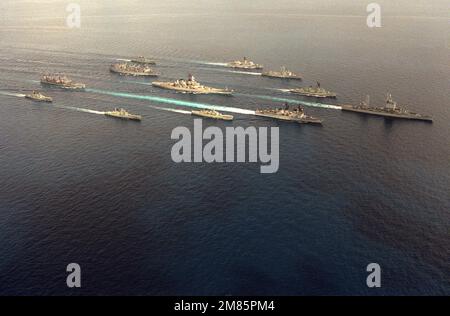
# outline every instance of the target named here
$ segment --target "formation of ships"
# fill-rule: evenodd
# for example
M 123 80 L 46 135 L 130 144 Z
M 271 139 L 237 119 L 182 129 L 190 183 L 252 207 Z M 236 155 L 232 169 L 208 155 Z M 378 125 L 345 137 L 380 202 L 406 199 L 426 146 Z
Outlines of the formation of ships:
M 342 111 L 354 112 L 359 114 L 380 116 L 391 119 L 405 119 L 432 122 L 432 117 L 412 112 L 400 107 L 388 93 L 385 106 L 371 107 L 369 97 L 358 105 L 340 105 Z M 152 86 L 187 94 L 198 94 L 233 95 L 233 90 L 226 88 L 211 87 L 203 85 L 197 81 L 193 75 L 189 74 L 187 79 L 181 79 L 170 81 L 153 81 Z M 286 104 L 280 108 L 258 109 L 254 112 L 256 116 L 285 121 L 313 124 L 323 124 L 321 119 L 307 115 L 302 107 L 298 106 L 291 108 Z M 161 75 L 149 65 L 156 65 L 155 60 L 140 56 L 129 61 L 115 63 L 110 66 L 110 71 L 120 75 L 129 76 L 156 77 Z M 44 74 L 40 81 L 43 86 L 52 87 L 68 90 L 85 90 L 86 84 L 75 82 L 64 75 L 54 74 Z M 286 90 L 290 93 L 311 98 L 337 98 L 337 93 L 323 89 L 318 81 L 316 87 L 302 87 Z M 261 76 L 276 79 L 299 80 L 304 79 L 301 74 L 290 71 L 285 66 L 278 71 L 261 72 Z M 233 120 L 233 116 L 224 114 L 212 109 L 192 110 L 192 115 L 208 118 L 228 121 Z M 244 70 L 263 70 L 263 65 L 257 64 L 244 57 L 243 60 L 238 60 L 227 63 L 226 67 Z M 134 121 L 141 121 L 141 115 L 132 114 L 121 108 L 116 108 L 112 111 L 104 112 L 105 116 Z M 52 98 L 37 91 L 33 91 L 24 97 L 36 102 L 53 102 Z

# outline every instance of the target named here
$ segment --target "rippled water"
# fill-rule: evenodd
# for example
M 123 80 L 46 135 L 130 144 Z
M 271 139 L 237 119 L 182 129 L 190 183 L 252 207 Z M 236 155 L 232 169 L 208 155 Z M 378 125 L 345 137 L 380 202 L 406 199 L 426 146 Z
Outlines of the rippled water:
M 0 3 L 0 281 L 0 294 L 77 294 L 232 295 L 258 294 L 281 295 L 325 294 L 450 294 L 450 188 L 449 17 L 445 1 L 415 1 L 415 6 L 403 1 L 379 1 L 383 9 L 383 28 L 367 28 L 365 5 L 349 1 L 331 4 L 327 1 L 194 1 L 183 3 L 176 1 L 81 1 L 82 27 L 78 31 L 65 27 L 66 1 L 5 1 Z M 179 126 L 192 127 L 192 117 L 185 114 L 193 108 L 213 105 L 232 112 L 236 119 L 232 123 L 203 121 L 205 126 L 278 126 L 280 130 L 280 168 L 277 174 L 261 175 L 256 164 L 174 164 L 170 157 L 172 128 Z M 435 116 L 434 124 L 405 121 L 393 121 L 347 113 L 282 91 L 301 83 L 279 81 L 230 71 L 220 64 L 246 55 L 272 69 L 284 65 L 305 75 L 303 86 L 319 82 L 340 95 L 326 104 L 357 103 L 366 93 L 372 96 L 372 104 L 381 103 L 387 91 L 411 110 Z M 199 81 L 215 86 L 233 88 L 238 92 L 235 97 L 181 95 L 151 87 L 150 80 L 118 77 L 108 72 L 108 65 L 116 59 L 128 59 L 138 55 L 155 56 L 163 79 L 179 78 L 193 72 Z M 284 99 L 304 102 L 307 113 L 324 119 L 324 127 L 302 126 L 255 118 L 250 113 L 261 105 L 279 106 Z M 22 95 L 40 87 L 38 81 L 42 72 L 63 72 L 88 85 L 87 92 L 45 91 L 55 99 L 54 105 L 29 103 Z M 140 124 L 106 119 L 101 113 L 119 105 L 144 116 Z M 83 289 L 78 293 L 66 288 L 65 266 L 72 261 L 81 264 Z M 382 266 L 382 289 L 366 288 L 366 265 L 374 261 Z

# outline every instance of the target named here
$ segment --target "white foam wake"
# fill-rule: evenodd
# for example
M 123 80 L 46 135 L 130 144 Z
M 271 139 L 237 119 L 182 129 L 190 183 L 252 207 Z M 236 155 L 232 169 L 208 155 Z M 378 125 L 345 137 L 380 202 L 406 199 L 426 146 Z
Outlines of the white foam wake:
M 3 95 L 7 96 L 20 97 L 22 98 L 25 97 L 25 94 L 20 94 L 16 93 L 6 92 L 1 91 L 0 94 Z
M 91 109 L 82 108 L 67 106 L 57 105 L 56 107 L 72 110 L 82 112 L 94 114 L 103 115 L 106 113 L 103 111 L 89 110 Z
M 207 65 L 218 66 L 227 66 L 227 63 L 210 62 L 204 62 L 200 61 L 199 63 Z
M 154 106 L 149 106 L 149 107 L 154 109 L 166 111 L 178 113 L 182 114 L 186 114 L 190 115 L 191 113 L 190 111 L 180 110 L 178 109 L 166 108 Z
M 260 76 L 262 75 L 262 73 L 256 72 L 244 71 L 240 71 L 232 70 L 222 69 L 208 68 L 204 67 L 206 68 L 199 68 L 205 70 L 209 70 L 221 72 L 228 73 L 243 74 L 247 75 Z

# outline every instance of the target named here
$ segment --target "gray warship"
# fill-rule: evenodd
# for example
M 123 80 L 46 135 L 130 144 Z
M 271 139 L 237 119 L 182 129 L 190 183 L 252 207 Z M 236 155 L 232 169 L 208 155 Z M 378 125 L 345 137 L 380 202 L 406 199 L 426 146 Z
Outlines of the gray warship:
M 32 91 L 32 93 L 25 95 L 25 98 L 35 101 L 40 102 L 45 102 L 50 103 L 54 100 L 50 97 L 46 96 L 41 93 L 37 91 Z
M 293 121 L 299 123 L 322 124 L 323 120 L 310 116 L 309 116 L 304 113 L 304 109 L 300 106 L 294 107 L 292 110 L 286 102 L 284 108 L 266 109 L 258 109 L 255 111 L 255 115 L 279 120 L 288 121 Z
M 413 112 L 409 111 L 398 106 L 396 102 L 392 99 L 392 95 L 388 92 L 386 99 L 386 103 L 384 107 L 370 107 L 370 98 L 371 97 L 367 96 L 365 101 L 363 101 L 358 105 L 341 105 L 342 110 L 364 114 L 382 116 L 387 118 L 400 119 L 418 120 L 423 121 L 432 122 L 433 120 L 431 116 L 423 115 Z
M 189 75 L 187 80 L 183 79 L 180 79 L 173 82 L 152 82 L 153 86 L 165 89 L 172 90 L 183 93 L 196 94 L 209 94 L 228 95 L 232 95 L 233 90 L 227 89 L 214 88 L 201 85 L 200 83 L 196 81 L 195 77 L 193 75 Z
M 76 83 L 67 77 L 63 75 L 58 75 L 55 74 L 51 75 L 44 75 L 42 76 L 40 81 L 42 85 L 54 86 L 57 87 L 69 90 L 83 90 L 86 88 L 85 84 L 80 83 Z
M 213 110 L 204 109 L 202 110 L 195 110 L 191 111 L 191 114 L 197 116 L 215 119 L 230 121 L 233 120 L 233 116 L 220 113 L 220 112 Z
M 225 66 L 232 68 L 248 70 L 252 70 L 263 69 L 263 66 L 255 63 L 254 62 L 247 59 L 247 57 L 244 57 L 242 61 L 240 60 L 233 61 L 226 64 L 228 65 Z
M 139 57 L 132 59 L 131 60 L 132 63 L 140 64 L 151 65 L 156 65 L 156 62 L 154 60 L 150 59 L 147 58 L 143 56 L 139 56 Z
M 121 75 L 130 76 L 137 76 L 156 77 L 160 74 L 156 72 L 151 68 L 147 66 L 142 64 L 138 64 L 130 63 L 124 62 L 126 63 L 119 63 L 113 64 L 110 66 L 110 70 L 112 73 L 116 73 Z
M 328 91 L 322 88 L 321 87 L 319 82 L 317 82 L 317 87 L 311 87 L 313 86 L 293 89 L 290 89 L 289 92 L 296 94 L 302 95 L 303 96 L 319 98 L 336 98 L 337 94 L 333 92 Z
M 284 67 L 281 67 L 280 71 L 272 71 L 264 72 L 263 71 L 262 76 L 273 78 L 286 79 L 298 80 L 302 80 L 302 75 L 298 74 L 295 73 L 286 69 L 286 67 L 282 66 Z
M 121 119 L 125 120 L 140 121 L 142 120 L 142 117 L 139 115 L 132 114 L 128 112 L 122 108 L 116 108 L 112 111 L 108 111 L 103 114 L 106 116 Z

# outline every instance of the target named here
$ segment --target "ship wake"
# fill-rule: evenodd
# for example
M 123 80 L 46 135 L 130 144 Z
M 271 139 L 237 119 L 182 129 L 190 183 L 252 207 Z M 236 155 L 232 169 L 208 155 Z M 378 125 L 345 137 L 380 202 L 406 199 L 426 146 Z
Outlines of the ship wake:
M 186 101 L 176 99 L 160 97 L 145 95 L 141 95 L 129 93 L 108 91 L 104 90 L 92 89 L 86 89 L 87 92 L 125 98 L 150 101 L 158 103 L 175 105 L 193 108 L 206 109 L 242 114 L 250 115 L 254 115 L 256 113 L 254 111 L 250 110 L 232 107 L 213 105 L 209 104 Z
M 22 98 L 25 97 L 25 94 L 14 93 L 10 92 L 0 91 L 0 95 L 2 95 L 16 97 Z
M 337 105 L 319 103 L 315 102 L 311 102 L 299 100 L 285 98 L 275 97 L 263 95 L 257 95 L 245 94 L 238 93 L 234 94 L 237 95 L 252 98 L 256 98 L 264 100 L 272 101 L 277 102 L 282 102 L 290 104 L 305 105 L 303 106 L 322 108 L 339 110 L 343 109 L 339 106 L 335 106 Z
M 182 114 L 192 115 L 191 114 L 191 113 L 192 112 L 183 110 L 168 108 L 166 108 L 154 106 L 149 106 L 149 107 L 154 109 L 166 111 L 171 112 Z
M 229 70 L 225 69 L 212 68 L 208 68 L 204 67 L 206 68 L 199 68 L 205 70 L 210 70 L 220 72 L 229 73 L 240 74 L 256 76 L 261 76 L 262 74 L 258 72 L 244 71 Z
M 104 115 L 105 113 L 106 112 L 100 111 L 99 111 L 83 108 L 67 106 L 59 105 L 55 105 L 55 107 L 60 108 L 76 111 L 81 112 L 93 114 Z
M 227 66 L 227 63 L 212 62 L 200 61 L 191 61 L 194 63 L 202 64 L 206 65 L 217 66 Z

